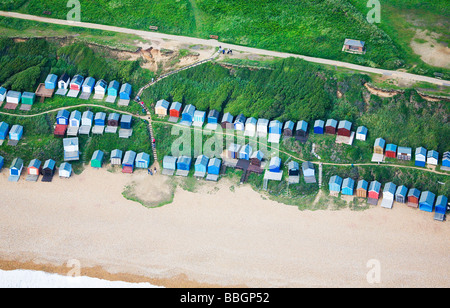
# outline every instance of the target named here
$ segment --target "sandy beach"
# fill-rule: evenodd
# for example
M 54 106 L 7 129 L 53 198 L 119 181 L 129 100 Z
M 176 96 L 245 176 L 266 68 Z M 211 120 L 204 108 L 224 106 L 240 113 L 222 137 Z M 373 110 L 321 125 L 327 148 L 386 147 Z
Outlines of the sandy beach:
M 84 172 L 69 179 L 59 179 L 56 175 L 52 183 L 26 183 L 24 174 L 18 183 L 7 182 L 7 169 L 0 174 L 0 269 L 35 269 L 64 274 L 71 270 L 66 265 L 71 260 L 79 261 L 82 274 L 105 279 L 149 283 L 169 287 L 209 287 L 232 286 L 263 287 L 450 287 L 450 228 L 448 222 L 435 222 L 432 213 L 427 213 L 396 203 L 392 210 L 376 207 L 363 211 L 340 210 L 336 211 L 300 211 L 295 207 L 280 204 L 263 197 L 247 185 L 239 186 L 225 179 L 217 183 L 205 183 L 194 193 L 177 188 L 173 202 L 161 207 L 149 209 L 136 202 L 126 200 L 122 195 L 125 186 L 135 183 L 140 187 L 135 191 L 156 191 L 167 189 L 169 178 L 159 174 L 151 176 L 141 171 L 131 175 L 109 172 L 104 168 L 97 171 L 87 166 Z M 369 283 L 367 275 L 371 269 L 368 265 L 369 260 L 376 260 L 380 266 L 380 283 Z M 230 185 L 236 185 L 234 191 L 230 190 Z

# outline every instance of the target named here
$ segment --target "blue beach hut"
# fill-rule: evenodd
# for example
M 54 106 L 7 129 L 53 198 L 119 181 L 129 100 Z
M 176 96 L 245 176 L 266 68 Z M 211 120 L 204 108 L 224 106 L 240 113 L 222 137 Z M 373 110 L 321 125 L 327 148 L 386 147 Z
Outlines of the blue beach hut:
M 14 140 L 18 141 L 22 138 L 23 134 L 23 126 L 19 125 L 14 125 L 11 128 L 10 132 L 9 130 L 9 138 L 10 140 Z
M 121 87 L 119 95 L 120 95 L 120 99 L 125 100 L 129 100 L 131 99 L 132 91 L 132 86 L 130 84 L 126 83 L 121 86 Z
M 323 120 L 316 120 L 314 124 L 314 133 L 317 134 L 324 134 L 324 124 L 325 124 Z
M 219 175 L 221 166 L 221 160 L 218 158 L 213 158 L 209 160 L 208 167 L 208 173 L 211 174 L 215 175 Z
M 281 158 L 279 157 L 272 157 L 269 164 L 269 171 L 272 172 L 280 172 L 281 168 Z
M 184 108 L 182 114 L 182 121 L 183 121 L 191 123 L 193 121 L 194 115 L 196 108 L 191 104 L 184 106 Z
M 132 125 L 132 116 L 130 115 L 125 114 L 121 116 L 120 125 L 122 129 L 131 129 Z
M 426 192 L 422 192 L 422 193 L 419 200 L 419 208 L 420 210 L 428 212 L 432 212 L 434 207 L 435 195 L 435 194 L 429 191 L 424 191 Z
M 341 190 L 341 186 L 343 181 L 341 177 L 337 175 L 335 175 L 331 177 L 329 181 L 329 191 L 331 192 L 335 192 L 339 193 Z
M 117 97 L 119 92 L 119 88 L 120 86 L 119 82 L 115 80 L 114 80 L 109 83 L 107 91 L 108 95 L 108 96 L 112 96 Z
M 191 170 L 190 169 L 191 161 L 192 161 L 191 157 L 184 156 L 180 156 L 177 161 L 177 169 L 187 171 Z
M 56 120 L 57 124 L 62 125 L 68 125 L 69 123 L 70 112 L 69 111 L 64 109 L 65 110 L 62 110 L 58 111 L 56 118 Z
M 177 162 L 177 157 L 169 156 L 164 156 L 163 161 L 163 169 L 174 170 L 176 170 Z
M 45 82 L 45 88 L 50 90 L 54 90 L 56 88 L 58 80 L 58 76 L 54 74 L 49 74 L 46 79 Z
M 136 154 L 136 158 L 135 162 L 136 168 L 139 168 L 146 169 L 149 167 L 150 163 L 150 155 L 144 152 L 143 152 Z
M 249 160 L 252 153 L 252 146 L 251 148 L 250 144 L 245 144 L 245 145 L 241 147 L 238 158 L 240 159 Z
M 354 187 L 355 181 L 351 178 L 345 178 L 342 183 L 342 189 L 341 191 L 343 195 L 353 195 L 354 193 Z
M 0 122 L 0 140 L 5 140 L 8 135 L 9 131 L 9 124 L 8 124 L 5 122 Z
M 195 172 L 206 173 L 207 171 L 207 170 L 209 159 L 208 157 L 204 155 L 201 155 L 196 158 L 196 159 L 194 167 L 195 168 Z
M 427 153 L 427 149 L 423 147 L 417 147 L 415 151 L 415 166 L 424 167 L 426 166 Z
M 129 150 L 130 151 L 126 151 L 124 157 L 122 161 L 122 173 L 133 173 L 133 170 L 135 165 L 136 155 L 137 155 L 136 152 Z
M 446 196 L 442 195 L 441 195 L 437 197 L 437 198 L 435 206 L 435 212 L 440 214 L 444 214 L 445 215 L 447 211 L 448 202 L 448 198 Z
M 219 112 L 218 111 L 213 109 L 214 110 L 210 110 L 208 114 L 208 124 L 218 124 L 219 114 Z

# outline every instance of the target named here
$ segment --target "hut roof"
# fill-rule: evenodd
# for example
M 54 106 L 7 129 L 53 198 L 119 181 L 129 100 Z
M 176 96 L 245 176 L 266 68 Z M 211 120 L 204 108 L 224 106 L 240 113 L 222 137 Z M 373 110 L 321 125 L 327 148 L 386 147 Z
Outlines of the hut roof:
M 396 191 L 395 194 L 395 195 L 399 195 L 405 197 L 407 196 L 408 188 L 405 186 L 403 185 L 399 185 L 401 186 L 398 186 Z
M 314 169 L 314 167 L 313 163 L 309 161 L 306 161 L 302 163 L 302 170 L 304 171 L 310 169 Z
M 108 84 L 108 88 L 114 89 L 118 90 L 120 86 L 120 83 L 118 81 L 114 80 L 112 81 Z
M 221 159 L 217 158 L 213 158 L 211 159 L 210 159 L 208 163 L 208 167 L 214 166 L 218 168 L 221 166 Z
M 120 117 L 120 114 L 116 113 L 110 113 L 108 116 L 108 121 L 115 120 L 115 121 L 119 121 Z
M 391 152 L 397 152 L 397 145 L 393 144 L 387 144 L 386 147 L 386 151 L 391 151 L 389 152 L 393 151 Z
M 427 152 L 427 158 L 433 158 L 438 159 L 439 155 L 439 153 L 438 152 L 434 150 L 431 150 Z
M 116 149 L 112 151 L 111 154 L 111 159 L 115 158 L 119 158 L 122 159 L 123 153 L 124 152 L 118 149 Z
M 351 39 L 345 39 L 344 45 L 348 45 L 356 47 L 362 47 L 362 49 L 365 45 L 365 42 L 363 41 Z
M 123 165 L 134 165 L 134 163 L 136 159 L 136 152 L 129 150 L 130 151 L 126 151 L 123 159 L 122 162 Z
M 11 169 L 16 168 L 14 169 L 19 169 L 23 167 L 23 160 L 20 158 L 16 158 L 12 161 L 11 168 Z
M 377 181 L 371 181 L 369 187 L 369 191 L 381 192 L 380 191 L 381 187 L 381 183 Z
M 220 122 L 227 122 L 232 123 L 233 121 L 233 115 L 230 113 L 228 112 L 224 114 L 222 118 L 222 121 Z
M 69 111 L 64 109 L 65 110 L 62 110 L 58 111 L 57 116 L 55 117 L 59 118 L 62 118 L 69 119 L 70 115 L 70 112 Z
M 150 158 L 149 154 L 148 154 L 144 152 L 141 152 L 136 155 L 136 161 L 150 162 Z
M 182 104 L 179 102 L 173 102 L 170 107 L 170 110 L 175 110 L 179 111 L 181 110 Z
M 429 191 L 425 191 L 424 193 L 423 191 L 420 197 L 419 203 L 425 203 L 431 206 L 434 205 L 435 198 L 435 194 Z
M 281 165 L 281 158 L 277 156 L 273 157 L 272 157 L 269 164 L 271 170 L 274 167 L 280 167 Z
M 120 93 L 126 93 L 131 94 L 132 90 L 132 86 L 128 83 L 125 83 L 124 85 L 123 83 L 120 89 Z
M 409 197 L 413 197 L 412 196 L 417 198 L 417 199 L 419 198 L 421 194 L 420 190 L 416 189 L 417 188 L 413 188 L 411 189 L 410 189 L 407 196 Z
M 350 131 L 352 126 L 352 123 L 346 120 L 344 120 L 339 122 L 338 129 L 345 129 Z
M 290 121 L 285 122 L 284 125 L 283 129 L 290 129 L 292 132 L 294 129 L 295 124 L 294 122 L 289 120 Z
M 383 193 L 389 193 L 393 195 L 395 195 L 397 186 L 392 182 L 389 182 L 385 184 L 383 191 Z
M 243 114 L 239 114 L 235 119 L 234 123 L 240 123 L 245 124 L 246 120 L 246 118 Z
M 354 185 L 355 181 L 351 178 L 347 177 L 349 178 L 345 178 L 342 183 L 342 188 L 349 188 L 353 189 L 354 187 Z
M 245 125 L 255 125 L 256 127 L 257 123 L 257 119 L 253 117 L 250 117 L 249 119 L 248 117 L 245 123 Z
M 92 119 L 90 120 L 94 119 L 94 113 L 91 111 L 85 111 L 84 113 L 83 111 L 82 118 L 83 119 Z
M 50 159 L 46 160 L 44 164 L 43 169 L 47 169 L 54 170 L 56 165 L 56 162 L 54 160 Z
M 333 127 L 336 128 L 338 124 L 337 120 L 333 119 L 328 119 L 326 122 L 325 126 L 329 127 Z
M 238 152 L 241 146 L 238 144 L 233 144 L 235 143 L 231 144 L 230 145 L 228 149 L 230 152 Z
M 63 139 L 63 143 L 64 147 L 73 146 L 77 146 L 79 145 L 79 141 L 78 138 L 74 137 L 75 138 L 65 138 Z
M 170 103 L 164 99 L 157 101 L 157 104 L 156 102 L 155 108 L 161 108 L 168 109 L 170 105 Z
M 100 87 L 104 89 L 108 88 L 107 87 L 107 84 L 105 80 L 101 79 L 102 80 L 98 80 L 95 85 L 96 89 L 98 87 Z
M 301 130 L 306 132 L 308 128 L 308 122 L 307 122 L 303 120 L 297 122 L 297 126 L 296 130 Z
M 398 147 L 397 152 L 398 150 L 398 153 L 409 155 L 412 155 L 412 149 L 409 147 Z
M 418 147 L 417 149 L 416 147 L 415 154 L 417 156 L 423 156 L 424 158 L 427 157 L 427 149 L 423 147 Z
M 77 74 L 77 75 L 74 76 L 71 81 L 71 84 L 77 84 L 81 86 L 83 84 L 84 78 L 83 76 Z
M 195 165 L 202 165 L 207 166 L 208 164 L 209 159 L 208 157 L 204 155 L 201 155 L 196 158 Z
M 66 162 L 64 162 L 60 165 L 59 169 L 62 170 L 69 172 L 73 171 L 72 170 L 72 165 Z
M 295 161 L 290 161 L 288 164 L 288 169 L 291 170 L 299 170 L 299 163 Z
M 83 86 L 94 87 L 95 85 L 95 79 L 92 77 L 87 77 L 84 82 L 83 85 Z
M 106 120 L 106 113 L 102 112 L 97 112 L 95 115 L 95 120 Z
M 130 115 L 125 114 L 121 116 L 121 122 L 126 123 L 131 123 L 132 119 L 132 116 Z
M 28 166 L 28 168 L 34 168 L 39 169 L 41 165 L 41 161 L 37 159 L 32 159 L 34 160 L 31 160 Z
M 252 159 L 255 158 L 261 161 L 263 159 L 264 155 L 265 154 L 261 151 L 260 150 L 253 152 L 250 158 Z
M 219 111 L 212 109 L 214 110 L 210 110 L 208 114 L 208 118 L 214 118 L 218 119 L 219 115 Z
M 62 81 L 66 83 L 70 80 L 70 76 L 66 73 L 63 73 L 60 77 L 58 81 Z
M 171 164 L 175 165 L 177 161 L 177 157 L 171 156 L 164 156 L 163 161 L 163 166 L 166 166 L 167 164 Z
M 257 120 L 257 125 L 258 127 L 263 126 L 267 126 L 269 125 L 269 121 L 270 120 L 261 118 Z
M 357 129 L 357 134 L 367 135 L 368 131 L 367 127 L 363 126 L 359 126 Z
M 357 184 L 357 189 L 362 189 L 367 190 L 368 188 L 368 182 L 363 179 L 361 180 L 359 180 Z
M 183 110 L 183 113 L 185 113 L 189 114 L 193 116 L 196 109 L 195 106 L 194 106 L 191 104 L 188 105 L 187 104 Z
M 378 146 L 384 149 L 386 141 L 385 143 L 385 140 L 382 138 L 377 138 L 375 141 L 374 146 Z
M 104 153 L 102 151 L 98 150 L 96 150 L 93 154 L 92 159 L 90 160 L 102 161 L 103 159 Z

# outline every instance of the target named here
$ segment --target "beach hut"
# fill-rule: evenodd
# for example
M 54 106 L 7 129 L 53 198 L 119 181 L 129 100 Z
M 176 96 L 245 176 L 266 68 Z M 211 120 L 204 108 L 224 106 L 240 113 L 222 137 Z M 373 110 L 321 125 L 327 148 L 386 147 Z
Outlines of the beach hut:
M 0 157 L 0 170 L 3 168 L 4 164 L 4 159 L 1 155 Z
M 245 129 L 246 117 L 242 114 L 240 114 L 235 118 L 234 123 L 234 129 L 238 131 L 244 131 Z
M 342 183 L 341 193 L 344 195 L 348 195 L 352 196 L 354 193 L 354 187 L 355 181 L 351 178 L 345 178 Z
M 397 157 L 399 160 L 403 160 L 410 161 L 412 158 L 412 149 L 408 147 L 398 147 L 397 152 Z
M 39 176 L 41 172 L 41 161 L 37 159 L 32 159 L 34 160 L 31 160 L 27 168 L 27 171 L 28 175 L 35 176 Z
M 339 193 L 341 190 L 341 186 L 343 181 L 341 177 L 337 175 L 335 175 L 331 177 L 329 181 L 329 191 L 335 193 Z
M 135 164 L 136 168 L 148 169 L 150 164 L 150 155 L 144 152 L 141 152 L 136 155 Z
M 244 144 L 246 145 L 242 146 L 239 152 L 239 159 L 249 160 L 251 156 L 252 152 L 252 146 L 251 148 L 250 144 Z
M 122 164 L 122 160 L 123 152 L 121 150 L 117 149 L 116 149 L 111 152 L 110 159 L 111 165 L 120 165 Z
M 323 120 L 316 120 L 314 124 L 314 133 L 317 134 L 324 134 L 324 124 L 325 124 Z
M 288 175 L 291 176 L 299 176 L 300 172 L 300 167 L 298 162 L 294 161 L 290 161 L 288 164 Z
M 22 138 L 24 129 L 23 130 L 23 126 L 19 125 L 14 125 L 11 128 L 10 132 L 9 130 L 9 139 L 11 140 L 18 141 Z
M 368 202 L 374 205 L 377 205 L 381 190 L 381 183 L 375 180 L 375 181 L 370 182 L 368 193 Z
M 181 112 L 182 104 L 178 102 L 173 102 L 170 107 L 169 113 L 171 118 L 172 117 L 179 118 L 181 116 Z
M 23 165 L 23 160 L 19 158 L 15 158 L 12 162 L 10 169 L 10 175 L 13 176 L 20 176 L 22 172 L 24 164 Z
M 64 138 L 63 140 L 64 154 L 64 160 L 67 161 L 79 160 L 79 142 L 78 138 L 74 137 L 72 138 Z
M 276 156 L 274 157 L 272 157 L 269 164 L 269 171 L 271 172 L 275 172 L 277 173 L 281 171 L 281 158 Z
M 72 172 L 72 165 L 66 162 L 64 162 L 60 165 L 59 170 L 59 177 L 64 178 L 69 178 L 71 176 Z
M 427 152 L 427 164 L 432 165 L 438 165 L 439 154 L 438 152 L 434 150 L 431 150 Z
M 87 93 L 92 93 L 94 89 L 96 83 L 94 78 L 92 77 L 87 77 L 84 82 L 82 86 L 82 92 Z
M 391 158 L 396 158 L 397 152 L 397 145 L 393 144 L 388 144 L 386 145 L 385 156 Z
M 368 182 L 363 179 L 358 181 L 357 186 L 356 193 L 357 197 L 366 198 L 367 198 L 368 190 Z
M 118 81 L 114 80 L 110 82 L 108 86 L 107 91 L 108 96 L 117 97 L 119 93 L 119 91 L 120 83 Z
M 29 105 L 33 105 L 35 101 L 36 94 L 31 92 L 25 92 L 22 94 L 22 98 L 21 100 L 22 104 Z
M 406 186 L 402 185 L 400 186 L 398 186 L 396 191 L 395 194 L 395 201 L 401 203 L 406 203 L 407 201 L 407 195 L 408 189 Z
M 304 177 L 315 177 L 315 169 L 313 163 L 309 161 L 306 161 L 302 163 L 302 170 Z
M 59 89 L 63 89 L 65 90 L 69 89 L 70 85 L 70 76 L 68 74 L 64 73 L 62 74 L 58 81 L 58 87 Z
M 221 121 L 221 125 L 222 129 L 232 129 L 234 128 L 233 121 L 233 115 L 230 115 L 232 114 L 228 112 L 224 114 Z
M 5 140 L 8 135 L 9 131 L 9 124 L 8 124 L 5 122 L 0 122 L 0 140 Z
M 419 204 L 419 200 L 421 193 L 418 189 L 414 188 L 410 189 L 407 196 L 408 200 L 408 206 L 414 207 L 417 208 Z
M 450 152 L 445 152 L 443 155 L 442 163 L 442 167 L 449 168 L 450 168 Z
M 126 83 L 121 86 L 119 94 L 121 100 L 129 100 L 131 99 L 132 91 L 132 86 L 130 84 Z
M 119 126 L 120 120 L 120 114 L 116 113 L 111 113 L 108 115 L 108 119 L 107 122 L 108 126 L 117 127 Z
M 329 119 L 326 121 L 325 128 L 325 133 L 328 134 L 336 134 L 337 130 L 338 123 L 337 120 L 333 119 Z
M 207 156 L 203 155 L 199 155 L 196 159 L 194 166 L 195 172 L 194 176 L 203 176 L 206 174 L 208 167 L 209 158 Z
M 282 123 L 280 121 L 276 120 L 271 120 L 269 124 L 269 134 L 273 134 L 280 135 L 282 134 Z
M 177 162 L 177 157 L 169 156 L 164 156 L 163 161 L 163 169 L 172 170 L 176 170 Z
M 49 159 L 47 160 L 46 160 L 42 169 L 42 175 L 44 176 L 43 181 L 51 181 L 51 179 L 53 176 L 55 171 L 56 163 L 54 160 L 50 159 Z
M 308 128 L 308 123 L 306 121 L 302 120 L 300 121 L 298 121 L 297 124 L 296 128 L 295 135 L 299 137 L 305 137 L 307 136 Z
M 121 116 L 120 125 L 121 128 L 124 129 L 131 129 L 132 125 L 132 116 L 126 114 Z
M 80 111 L 76 110 L 74 111 L 72 111 L 69 120 L 69 126 L 75 127 L 79 127 L 81 125 L 81 121 L 82 115 Z
M 0 103 L 1 103 L 5 100 L 7 91 L 4 87 L 0 87 Z
M 96 168 L 101 168 L 102 166 L 104 154 L 102 151 L 98 150 L 96 150 L 93 154 L 91 160 L 91 167 Z
M 231 143 L 227 150 L 226 157 L 229 158 L 236 159 L 238 158 L 238 154 L 241 146 L 233 143 L 232 145 Z
M 84 76 L 83 78 L 82 76 L 77 74 L 77 75 L 74 76 L 70 82 L 70 90 L 81 91 L 84 80 Z
M 49 74 L 46 78 L 46 79 L 44 84 L 46 89 L 53 90 L 56 88 L 58 80 L 58 76 L 54 74 Z
M 22 94 L 21 92 L 11 90 L 7 92 L 6 97 L 6 102 L 9 104 L 14 104 L 18 105 L 21 100 Z
M 445 215 L 447 211 L 448 203 L 448 199 L 446 196 L 442 195 L 441 195 L 437 197 L 435 207 L 435 212 L 441 214 Z
M 251 118 L 247 118 L 245 125 L 245 135 L 247 136 L 251 136 L 251 137 L 255 136 L 256 132 L 257 124 L 257 119 L 253 117 L 249 117 Z
M 433 212 L 435 199 L 435 194 L 429 191 L 423 191 L 421 195 L 419 201 L 419 209 L 423 211 L 429 212 Z
M 384 154 L 385 144 L 386 143 L 384 139 L 382 138 L 378 138 L 375 140 L 374 147 L 374 153 L 377 154 Z
M 62 110 L 58 111 L 56 118 L 56 123 L 59 125 L 68 125 L 69 123 L 70 113 L 69 111 L 64 109 L 65 110 Z
M 91 111 L 84 111 L 82 115 L 81 125 L 84 126 L 92 126 L 94 122 L 94 113 Z
M 177 168 L 178 170 L 189 171 L 190 169 L 191 161 L 192 161 L 191 157 L 185 156 L 180 156 L 177 161 Z
M 284 123 L 283 130 L 283 136 L 290 137 L 292 137 L 294 133 L 294 128 L 295 124 L 294 122 L 289 120 Z
M 210 110 L 207 117 L 208 124 L 218 124 L 219 115 L 219 111 L 212 109 L 214 110 Z
M 95 125 L 98 126 L 105 126 L 106 122 L 106 113 L 102 112 L 98 112 L 95 114 L 94 121 Z
M 133 173 L 136 157 L 136 152 L 129 150 L 130 151 L 126 151 L 122 161 L 122 173 Z
M 205 121 L 206 117 L 206 112 L 198 110 L 195 110 L 193 120 L 193 125 L 198 127 L 202 127 Z
M 209 160 L 208 167 L 208 174 L 219 175 L 221 166 L 221 160 L 218 158 L 213 158 Z
M 350 137 L 351 135 L 351 133 L 352 123 L 346 120 L 339 121 L 339 122 L 337 130 L 337 135 L 342 136 Z
M 184 121 L 190 123 L 193 121 L 194 114 L 196 109 L 193 105 L 189 104 L 184 107 L 182 114 L 182 121 Z
M 157 100 L 155 107 L 155 114 L 158 115 L 163 116 L 167 116 L 170 105 L 170 104 L 167 100 L 163 99 L 162 99 L 158 101 Z
M 394 202 L 397 187 L 394 183 L 390 182 L 389 182 L 385 184 L 383 191 L 383 200 L 381 206 L 387 208 L 392 208 L 393 200 Z
M 415 166 L 424 167 L 426 166 L 427 154 L 427 149 L 423 147 L 417 147 L 415 151 Z
M 105 80 L 101 79 L 97 81 L 94 88 L 96 96 L 97 95 L 104 96 L 106 93 L 108 86 Z
M 368 133 L 368 129 L 364 126 L 360 126 L 357 128 L 356 137 L 357 140 L 366 141 Z
M 252 153 L 250 159 L 252 165 L 257 166 L 261 166 L 261 163 L 264 157 L 264 153 L 262 151 L 258 150 L 258 151 Z
M 269 120 L 265 119 L 258 119 L 257 124 L 257 135 L 259 136 L 263 136 L 263 137 L 267 135 L 268 129 Z

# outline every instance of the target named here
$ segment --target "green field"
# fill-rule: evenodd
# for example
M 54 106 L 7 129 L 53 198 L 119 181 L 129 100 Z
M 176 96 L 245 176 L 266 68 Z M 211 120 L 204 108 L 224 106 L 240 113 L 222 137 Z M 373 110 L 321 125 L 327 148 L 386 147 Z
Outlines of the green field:
M 405 24 L 401 9 L 405 7 L 414 10 L 418 8 L 444 20 L 448 20 L 449 8 L 448 2 L 444 0 L 418 6 L 419 1 L 404 0 L 383 2 L 382 13 L 387 19 L 380 24 L 369 24 L 366 19 L 368 9 L 365 5 L 366 0 L 286 0 L 282 1 L 266 0 L 250 0 L 246 1 L 232 0 L 225 1 L 211 0 L 193 0 L 127 1 L 121 0 L 109 1 L 103 0 L 97 1 L 81 0 L 81 21 L 146 30 L 151 26 L 158 26 L 160 32 L 205 38 L 211 35 L 218 35 L 220 41 L 272 50 L 283 51 L 324 58 L 340 60 L 364 65 L 392 69 L 403 67 L 411 68 L 413 64 L 420 62 L 424 74 L 432 75 L 436 70 L 448 75 L 448 70 L 435 69 L 425 65 L 408 50 L 404 36 L 399 27 Z M 22 0 L 3 2 L 0 6 L 1 10 L 9 10 L 55 18 L 65 19 L 69 11 L 65 4 L 55 0 L 39 1 Z M 366 41 L 368 52 L 364 55 L 351 55 L 341 51 L 345 37 Z M 45 15 L 44 11 L 50 11 L 51 15 Z M 391 25 L 397 19 L 397 24 Z

